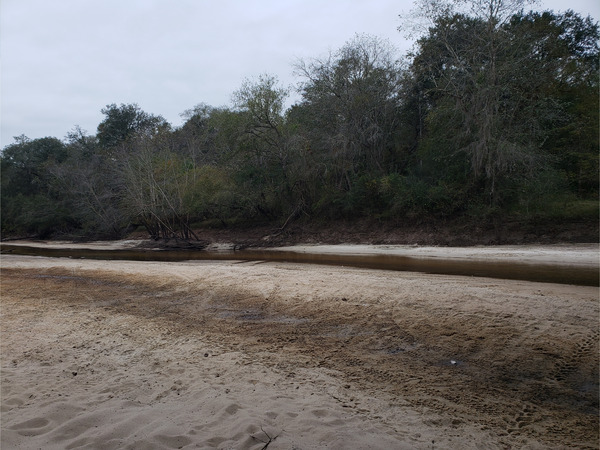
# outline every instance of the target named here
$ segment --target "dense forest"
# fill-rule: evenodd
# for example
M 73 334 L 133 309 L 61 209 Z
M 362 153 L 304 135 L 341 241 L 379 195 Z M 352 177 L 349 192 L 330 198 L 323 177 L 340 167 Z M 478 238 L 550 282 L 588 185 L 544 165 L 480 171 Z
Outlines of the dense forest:
M 1 224 L 3 236 L 117 238 L 142 227 L 154 238 L 197 239 L 200 228 L 265 223 L 281 228 L 294 221 L 334 221 L 368 217 L 383 221 L 431 221 L 449 219 L 471 221 L 598 221 L 599 172 L 599 24 L 570 11 L 562 13 L 503 9 L 509 1 L 471 1 L 466 9 L 446 8 L 439 2 L 424 2 L 416 14 L 430 18 L 430 25 L 421 32 L 410 54 L 399 56 L 388 42 L 372 36 L 359 35 L 325 57 L 300 61 L 293 67 L 297 75 L 299 100 L 287 108 L 290 91 L 281 85 L 276 76 L 267 74 L 245 81 L 232 96 L 232 107 L 214 107 L 203 103 L 183 113 L 184 124 L 175 128 L 162 117 L 141 110 L 137 104 L 107 104 L 94 136 L 76 127 L 63 139 L 18 137 L 1 151 Z

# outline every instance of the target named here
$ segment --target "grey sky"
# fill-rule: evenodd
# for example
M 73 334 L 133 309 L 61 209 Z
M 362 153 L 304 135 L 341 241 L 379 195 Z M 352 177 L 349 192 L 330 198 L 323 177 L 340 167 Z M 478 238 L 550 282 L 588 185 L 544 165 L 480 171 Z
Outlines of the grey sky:
M 31 138 L 50 136 L 62 138 L 77 125 L 92 134 L 103 117 L 100 110 L 109 103 L 137 103 L 144 111 L 162 116 L 175 126 L 181 125 L 181 113 L 201 102 L 216 106 L 229 105 L 231 96 L 245 78 L 265 73 L 276 75 L 285 86 L 299 81 L 292 74 L 294 60 L 321 56 L 340 47 L 357 33 L 366 33 L 388 39 L 403 54 L 411 46 L 396 29 L 401 24 L 398 15 L 411 9 L 413 1 L 391 0 L 42 0 L 2 0 L 0 4 L 1 110 L 0 146 L 11 144 L 14 136 L 24 134 Z M 595 0 L 570 0 L 566 6 L 586 16 L 591 15 L 596 21 L 600 16 L 600 3 Z M 544 0 L 537 9 L 565 10 L 564 0 Z

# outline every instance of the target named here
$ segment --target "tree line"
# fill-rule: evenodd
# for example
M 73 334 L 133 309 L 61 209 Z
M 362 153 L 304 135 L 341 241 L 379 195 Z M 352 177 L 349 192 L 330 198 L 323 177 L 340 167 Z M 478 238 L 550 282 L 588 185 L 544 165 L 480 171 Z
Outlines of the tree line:
M 359 35 L 326 56 L 298 62 L 293 69 L 300 79 L 297 102 L 286 109 L 290 91 L 269 74 L 246 80 L 232 96 L 232 106 L 218 107 L 202 104 L 181 114 L 186 121 L 175 128 L 162 117 L 145 112 L 136 104 L 107 105 L 94 136 L 76 127 L 62 140 L 52 137 L 31 140 L 22 135 L 1 151 L 1 223 L 3 235 L 120 237 L 141 226 L 154 238 L 198 239 L 195 230 L 202 226 L 227 226 L 240 223 L 269 222 L 283 228 L 294 219 L 327 220 L 363 217 L 418 220 L 461 217 L 471 221 L 501 218 L 565 217 L 578 214 L 597 218 L 599 145 L 598 24 L 573 12 L 523 11 L 521 1 L 493 0 L 456 1 L 448 3 L 424 0 L 411 18 L 429 18 L 410 53 L 400 58 L 388 42 L 373 36 Z

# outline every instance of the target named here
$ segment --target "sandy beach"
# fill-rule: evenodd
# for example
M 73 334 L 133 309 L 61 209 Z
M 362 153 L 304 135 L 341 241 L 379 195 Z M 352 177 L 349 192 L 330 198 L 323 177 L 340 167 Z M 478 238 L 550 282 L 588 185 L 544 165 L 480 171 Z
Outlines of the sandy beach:
M 598 396 L 599 336 L 599 291 L 597 287 L 264 261 L 203 261 L 157 262 L 107 261 L 10 255 L 1 257 L 1 449 L 166 449 L 175 448 L 232 449 L 526 449 L 599 448 Z M 456 250 L 452 257 L 557 262 L 588 266 L 598 265 L 598 245 L 580 246 L 477 248 Z M 411 251 L 435 257 L 449 257 L 450 249 L 365 248 L 344 251 Z

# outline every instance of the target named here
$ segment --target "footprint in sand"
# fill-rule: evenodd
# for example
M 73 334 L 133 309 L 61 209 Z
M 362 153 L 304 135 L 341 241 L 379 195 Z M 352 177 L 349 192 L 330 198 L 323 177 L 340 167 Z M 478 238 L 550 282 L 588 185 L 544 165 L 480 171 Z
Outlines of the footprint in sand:
M 16 397 L 12 397 L 7 399 L 3 402 L 2 408 L 0 411 L 3 412 L 9 411 L 12 408 L 21 406 L 26 402 L 20 398 Z
M 596 345 L 597 345 L 600 332 L 597 330 L 590 334 L 584 339 L 577 343 L 571 354 L 558 361 L 555 367 L 553 378 L 560 382 L 566 381 L 567 378 L 573 373 L 577 371 L 581 360 L 588 356 L 593 352 Z
M 42 418 L 34 418 L 14 425 L 9 427 L 9 429 L 17 431 L 19 435 L 26 436 L 35 436 L 46 433 L 48 431 L 47 427 L 50 423 L 48 419 Z
M 185 436 L 181 435 L 157 435 L 153 438 L 159 442 L 162 446 L 166 448 L 179 449 L 184 447 L 192 443 L 191 439 Z

